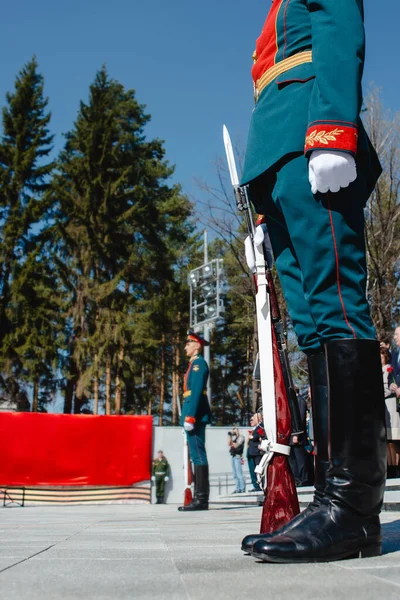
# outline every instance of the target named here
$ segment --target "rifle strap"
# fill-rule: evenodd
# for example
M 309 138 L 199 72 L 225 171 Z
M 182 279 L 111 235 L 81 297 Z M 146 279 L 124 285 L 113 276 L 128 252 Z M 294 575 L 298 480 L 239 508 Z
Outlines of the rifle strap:
M 256 474 L 259 485 L 263 484 L 264 491 L 267 489 L 267 468 L 273 457 L 275 453 L 289 456 L 290 452 L 290 446 L 275 443 L 269 440 L 263 440 L 261 443 L 261 448 L 265 453 L 262 458 L 259 464 L 254 470 Z

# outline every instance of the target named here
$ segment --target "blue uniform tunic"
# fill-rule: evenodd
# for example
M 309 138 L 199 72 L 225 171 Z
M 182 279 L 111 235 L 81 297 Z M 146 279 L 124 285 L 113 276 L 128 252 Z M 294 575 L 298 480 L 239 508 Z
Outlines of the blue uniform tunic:
M 211 412 L 207 395 L 207 384 L 209 373 L 208 365 L 202 355 L 198 354 L 191 358 L 184 379 L 184 394 L 181 419 L 182 426 L 186 418 L 194 422 L 194 428 L 191 432 L 186 432 L 189 449 L 190 458 L 194 465 L 208 465 L 205 443 L 205 429 L 207 424 L 211 419 Z
M 278 270 L 288 308 L 301 349 L 311 355 L 329 340 L 347 337 L 374 338 L 375 334 L 366 299 L 366 270 L 363 208 L 381 172 L 379 161 L 366 134 L 359 116 L 362 104 L 361 83 L 364 59 L 363 0 L 274 0 L 261 35 L 257 41 L 253 69 L 256 103 L 251 120 L 242 183 L 249 183 L 251 199 L 258 213 L 265 215 Z M 312 194 L 308 178 L 308 160 L 313 150 L 335 150 L 350 153 L 356 160 L 358 177 L 350 186 L 336 193 Z

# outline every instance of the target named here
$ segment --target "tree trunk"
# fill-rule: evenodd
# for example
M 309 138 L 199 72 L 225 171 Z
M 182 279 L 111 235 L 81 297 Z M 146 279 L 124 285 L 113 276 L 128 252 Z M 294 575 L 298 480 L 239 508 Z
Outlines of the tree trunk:
M 106 415 L 110 415 L 111 413 L 111 358 L 109 354 L 107 354 L 106 361 L 106 387 L 105 391 L 106 401 Z
M 121 371 L 121 367 L 124 356 L 124 350 L 122 345 L 118 354 L 118 361 L 116 378 L 115 399 L 115 414 L 121 414 L 121 381 L 120 377 Z
M 226 389 L 227 367 L 227 356 L 225 355 L 224 367 L 222 371 L 222 395 L 221 402 L 220 423 L 221 425 L 225 425 L 225 411 L 226 393 Z
M 242 425 L 244 421 L 245 407 L 245 403 L 242 394 L 241 390 L 237 390 L 236 393 L 237 398 L 239 402 L 240 408 L 241 417 L 240 419 Z
M 173 425 L 178 425 L 179 423 L 178 398 L 180 395 L 180 382 L 179 378 L 180 362 L 180 339 L 179 332 L 175 338 L 174 354 L 173 375 L 172 374 L 173 382 L 173 387 L 172 410 L 172 421 Z M 178 312 L 178 322 L 180 322 L 181 315 Z M 182 398 L 180 398 L 181 406 L 182 404 Z
M 99 396 L 99 382 L 98 371 L 96 367 L 96 372 L 95 374 L 93 387 L 94 399 L 93 413 L 96 415 L 98 414 Z M 98 358 L 97 353 L 95 356 L 95 362 L 97 366 Z
M 175 364 L 175 352 L 176 350 L 174 341 L 173 340 L 172 351 L 173 360 L 172 367 L 172 425 L 176 425 L 177 413 L 177 402 L 178 390 L 176 373 Z
M 38 402 L 39 388 L 39 384 L 38 380 L 35 380 L 34 382 L 33 395 L 32 408 L 32 412 L 37 412 L 38 410 Z
M 148 398 L 147 409 L 147 414 L 150 415 L 152 414 L 152 396 L 151 391 L 150 389 L 149 400 Z M 145 367 L 143 364 L 141 372 L 141 384 L 142 390 L 144 389 L 145 379 Z
M 175 335 L 172 339 L 172 378 L 171 376 L 172 384 L 172 425 L 175 425 L 176 413 L 176 404 L 177 390 L 176 379 L 175 358 L 176 344 L 176 340 Z
M 165 333 L 162 333 L 161 354 L 161 370 L 160 393 L 159 417 L 159 426 L 163 426 L 163 416 L 165 397 Z
M 94 356 L 95 367 L 95 371 L 93 387 L 94 399 L 93 413 L 96 415 L 98 414 L 99 404 L 99 357 L 96 352 Z M 100 317 L 98 307 L 96 311 L 95 324 L 96 330 L 97 330 Z M 95 268 L 96 278 L 98 278 L 98 266 L 96 263 Z
M 64 414 L 71 414 L 72 412 L 73 401 L 73 397 L 75 385 L 75 379 L 71 377 L 67 381 L 65 390 L 64 407 Z
M 81 412 L 82 407 L 85 403 L 86 399 L 83 393 L 82 387 L 80 384 L 80 371 L 79 373 L 77 369 L 77 375 L 76 380 L 77 384 L 75 386 L 74 410 L 74 414 L 80 414 Z

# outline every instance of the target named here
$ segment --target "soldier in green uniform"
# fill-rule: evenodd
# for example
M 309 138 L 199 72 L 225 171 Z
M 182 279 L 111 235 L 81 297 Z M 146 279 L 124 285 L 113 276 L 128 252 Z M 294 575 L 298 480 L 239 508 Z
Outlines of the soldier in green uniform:
M 320 468 L 317 493 L 308 508 L 282 529 L 269 536 L 253 536 L 250 550 L 255 557 L 272 562 L 310 562 L 335 560 L 351 556 L 373 556 L 381 553 L 381 533 L 379 514 L 383 499 L 386 460 L 384 399 L 379 351 L 366 297 L 366 267 L 363 208 L 381 172 L 379 161 L 363 127 L 360 114 L 362 104 L 361 85 L 365 48 L 362 0 L 273 0 L 253 57 L 253 76 L 256 102 L 251 121 L 242 182 L 249 185 L 251 198 L 256 211 L 265 217 L 282 286 L 299 345 L 308 357 L 313 408 L 316 461 Z
M 155 482 L 156 492 L 157 504 L 161 504 L 164 503 L 165 483 L 169 480 L 170 468 L 168 461 L 164 455 L 162 450 L 159 450 L 157 458 L 153 461 L 152 470 L 152 481 Z
M 185 347 L 186 354 L 190 359 L 189 365 L 184 377 L 184 388 L 181 421 L 187 437 L 190 459 L 194 467 L 194 494 L 192 502 L 185 506 L 178 507 L 179 511 L 207 510 L 209 497 L 209 471 L 207 455 L 205 445 L 205 433 L 206 425 L 211 421 L 211 412 L 207 395 L 207 384 L 209 373 L 208 366 L 201 353 L 202 349 L 208 342 L 189 329 Z

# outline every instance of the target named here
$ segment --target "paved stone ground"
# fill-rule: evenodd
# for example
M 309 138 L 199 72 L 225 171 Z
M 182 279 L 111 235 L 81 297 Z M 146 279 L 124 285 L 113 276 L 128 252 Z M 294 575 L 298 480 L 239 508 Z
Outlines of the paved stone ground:
M 327 564 L 277 565 L 262 563 L 242 554 L 238 545 L 244 535 L 258 530 L 260 515 L 259 507 L 234 507 L 214 505 L 210 511 L 187 514 L 177 513 L 177 505 L 111 505 L 20 508 L 0 508 L 0 598 L 36 600 L 59 599 L 139 599 L 150 598 L 178 600 L 215 600 L 257 598 L 274 598 L 295 600 L 357 598 L 364 600 L 377 599 L 400 599 L 400 512 L 382 513 L 384 536 L 384 555 L 378 558 L 341 561 Z

